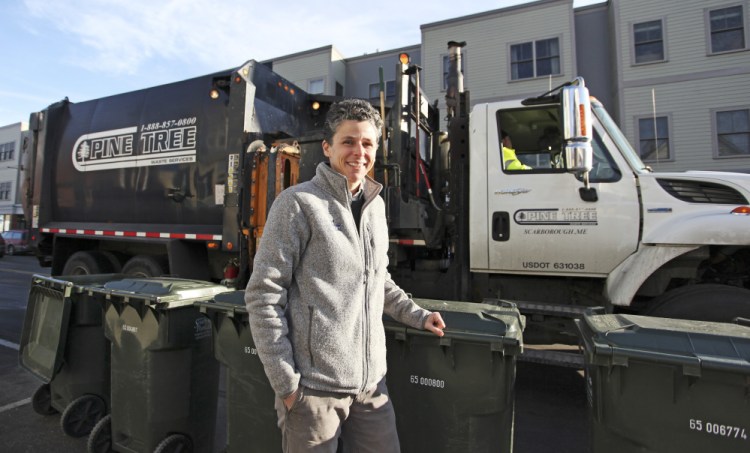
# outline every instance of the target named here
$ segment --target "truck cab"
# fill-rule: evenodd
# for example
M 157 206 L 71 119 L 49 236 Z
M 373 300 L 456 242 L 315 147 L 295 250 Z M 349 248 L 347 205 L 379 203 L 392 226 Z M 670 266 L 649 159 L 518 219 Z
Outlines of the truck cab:
M 696 301 L 689 318 L 724 320 L 748 313 L 748 246 L 750 242 L 750 219 L 747 214 L 750 197 L 750 175 L 718 172 L 655 173 L 645 166 L 600 102 L 591 98 L 591 144 L 592 160 L 590 169 L 571 168 L 559 128 L 566 123 L 565 115 L 577 115 L 558 104 L 525 105 L 522 101 L 479 104 L 470 113 L 470 272 L 548 278 L 549 288 L 576 286 L 577 297 L 568 290 L 559 292 L 583 305 L 594 303 L 624 309 L 673 315 L 679 302 L 663 303 L 670 291 L 679 288 L 683 298 L 694 298 L 686 287 L 701 284 L 724 285 L 720 290 L 739 302 L 722 306 L 715 300 Z M 514 150 L 524 169 L 509 169 L 504 161 L 503 135 L 511 136 Z M 546 299 L 527 290 L 498 291 L 499 285 L 489 285 L 499 296 L 530 300 Z

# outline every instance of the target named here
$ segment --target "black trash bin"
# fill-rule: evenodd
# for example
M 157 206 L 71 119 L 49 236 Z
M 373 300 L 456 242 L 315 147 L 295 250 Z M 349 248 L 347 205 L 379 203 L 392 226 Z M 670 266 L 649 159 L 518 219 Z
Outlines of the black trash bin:
M 585 350 L 587 387 L 590 411 L 592 451 L 596 453 L 655 452 L 721 452 L 750 452 L 750 327 L 733 324 L 682 320 L 618 314 L 605 314 L 604 309 L 589 309 L 577 323 Z
M 249 326 L 248 316 L 244 303 L 244 291 L 234 291 L 216 295 L 213 301 L 200 302 L 196 304 L 204 314 L 210 318 L 214 334 L 214 349 L 215 357 L 226 366 L 227 453 L 249 452 L 270 453 L 281 452 L 281 432 L 277 425 L 277 417 L 274 407 L 274 392 L 267 378 L 262 364 L 257 354 Z
M 217 404 L 219 365 L 213 356 L 210 321 L 192 304 L 209 299 L 228 288 L 201 281 L 168 278 L 130 279 L 109 283 L 100 290 L 104 295 L 105 334 L 111 342 L 111 414 L 96 424 L 88 439 L 88 451 L 94 453 L 114 451 L 121 452 L 208 452 L 212 450 Z
M 395 409 L 400 443 L 402 453 L 443 452 L 512 452 L 516 358 L 522 351 L 523 318 L 513 304 L 503 302 L 499 305 L 414 299 L 420 306 L 431 311 L 439 311 L 447 324 L 445 335 L 441 338 L 427 331 L 408 328 L 385 315 L 388 367 L 387 384 Z
M 109 410 L 110 392 L 110 345 L 103 332 L 101 297 L 93 292 L 93 288 L 101 288 L 105 283 L 125 277 L 116 274 L 49 277 L 33 275 L 19 350 L 20 365 L 44 381 L 32 397 L 32 406 L 36 412 L 45 415 L 62 412 L 61 426 L 64 433 L 74 437 L 81 437 L 88 434 L 94 426 Z

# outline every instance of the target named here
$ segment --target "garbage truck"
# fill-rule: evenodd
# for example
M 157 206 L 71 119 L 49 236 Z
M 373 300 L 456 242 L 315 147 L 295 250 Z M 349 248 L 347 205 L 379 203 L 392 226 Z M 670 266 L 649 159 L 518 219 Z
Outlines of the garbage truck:
M 510 299 L 528 319 L 524 342 L 577 342 L 573 321 L 589 306 L 657 316 L 727 321 L 750 313 L 750 174 L 696 171 L 657 173 L 644 164 L 602 104 L 590 95 L 582 77 L 529 99 L 471 104 L 469 91 L 463 88 L 462 43 L 449 42 L 450 68 L 444 109 L 429 99 L 420 85 L 422 70 L 405 56 L 395 65 L 396 95 L 392 105 L 378 105 L 386 119 L 373 176 L 382 183 L 390 234 L 389 269 L 394 280 L 415 297 L 482 302 Z M 323 156 L 320 143 L 326 110 L 335 97 L 308 94 L 261 63 L 251 60 L 238 68 L 185 81 L 79 103 L 64 100 L 31 115 L 26 170 L 26 207 L 37 257 L 54 275 L 117 272 L 142 276 L 165 275 L 219 281 L 241 289 L 251 274 L 256 243 L 262 237 L 267 211 L 280 190 L 310 178 Z M 520 169 L 505 162 L 510 149 L 523 164 Z

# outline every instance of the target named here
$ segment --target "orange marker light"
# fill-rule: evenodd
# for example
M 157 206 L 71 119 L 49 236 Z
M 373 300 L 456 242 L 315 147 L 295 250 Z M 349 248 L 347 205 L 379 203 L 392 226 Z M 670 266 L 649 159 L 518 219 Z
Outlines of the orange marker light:
M 585 119 L 586 121 L 586 110 L 584 106 L 585 105 L 579 105 L 580 126 L 581 130 L 580 132 L 582 136 L 587 136 L 587 125 Z
M 410 57 L 408 53 L 400 53 L 399 56 L 399 61 L 402 62 L 400 63 L 405 65 L 410 63 Z
M 732 214 L 741 215 L 750 215 L 750 206 L 739 206 L 731 211 Z

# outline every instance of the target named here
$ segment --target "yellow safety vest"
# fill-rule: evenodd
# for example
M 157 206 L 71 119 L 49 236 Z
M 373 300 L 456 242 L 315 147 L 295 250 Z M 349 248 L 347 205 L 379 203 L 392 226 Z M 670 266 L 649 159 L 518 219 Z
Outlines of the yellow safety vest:
M 533 168 L 524 164 L 517 158 L 515 150 L 507 147 L 502 148 L 504 168 L 507 170 L 527 170 Z

